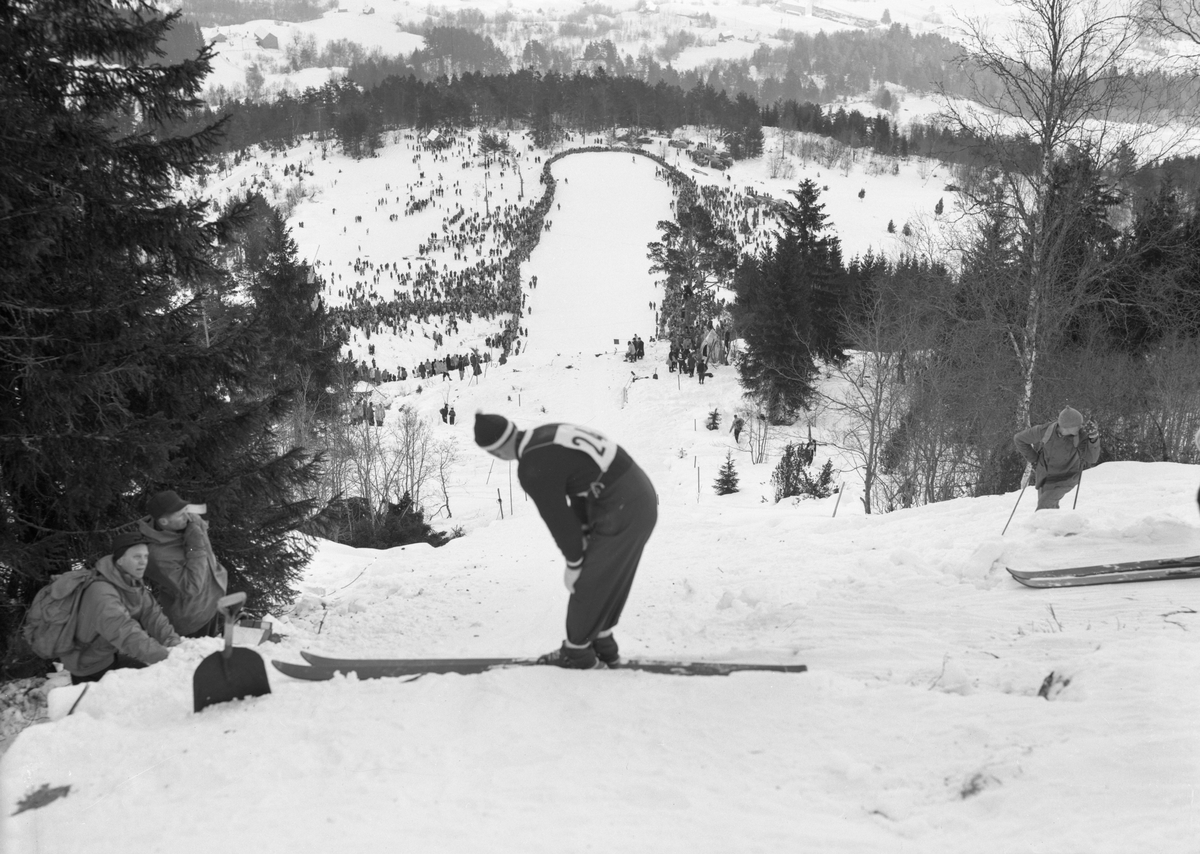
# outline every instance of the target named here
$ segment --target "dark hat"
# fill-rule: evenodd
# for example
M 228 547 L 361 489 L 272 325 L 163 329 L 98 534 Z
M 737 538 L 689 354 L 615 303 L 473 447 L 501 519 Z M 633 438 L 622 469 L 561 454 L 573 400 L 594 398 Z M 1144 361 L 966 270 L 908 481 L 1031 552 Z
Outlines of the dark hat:
M 503 416 L 478 412 L 476 414 L 474 430 L 476 443 L 486 451 L 492 452 L 505 443 L 516 430 L 515 424 Z
M 138 544 L 148 544 L 149 540 L 142 534 L 138 532 L 128 532 L 119 534 L 115 536 L 112 542 L 111 552 L 114 563 L 131 547 Z
M 1058 417 L 1057 422 L 1060 430 L 1077 430 L 1083 426 L 1084 420 L 1080 412 L 1068 406 L 1061 411 Z
M 156 494 L 150 498 L 147 504 L 147 511 L 150 517 L 155 520 L 172 515 L 188 506 L 188 502 L 184 500 L 174 491 L 163 491 Z

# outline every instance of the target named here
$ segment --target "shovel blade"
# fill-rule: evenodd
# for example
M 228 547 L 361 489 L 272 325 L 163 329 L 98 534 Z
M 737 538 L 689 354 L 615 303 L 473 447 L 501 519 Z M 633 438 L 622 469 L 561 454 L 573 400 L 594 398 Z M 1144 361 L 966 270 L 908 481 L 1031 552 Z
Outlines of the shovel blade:
M 193 676 L 194 699 L 194 711 L 198 712 L 208 706 L 250 696 L 260 696 L 272 693 L 263 659 L 250 649 L 233 648 L 227 654 L 219 651 L 209 655 L 198 666 Z

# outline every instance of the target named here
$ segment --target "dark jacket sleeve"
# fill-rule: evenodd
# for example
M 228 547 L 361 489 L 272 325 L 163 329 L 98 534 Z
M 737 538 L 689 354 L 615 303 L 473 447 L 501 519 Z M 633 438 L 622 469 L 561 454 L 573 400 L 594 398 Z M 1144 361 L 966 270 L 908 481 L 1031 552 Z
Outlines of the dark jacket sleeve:
M 182 640 L 175 630 L 159 605 L 149 591 L 145 591 L 139 622 L 150 636 L 164 646 L 168 647 L 178 645 Z
M 211 572 L 211 566 L 215 561 L 208 535 L 208 523 L 200 517 L 190 514 L 188 524 L 183 534 L 185 549 L 185 569 L 181 577 L 181 595 L 189 601 L 200 596 L 208 583 Z
M 572 496 L 569 498 L 570 506 L 580 525 L 581 529 L 585 529 L 588 524 L 588 503 L 586 498 L 581 496 Z
M 157 663 L 169 657 L 166 646 L 148 634 L 126 607 L 117 591 L 111 584 L 99 582 L 91 584 L 85 591 L 81 609 L 87 608 L 93 615 L 96 632 L 119 652 L 147 664 Z M 176 637 L 168 624 L 167 629 L 171 637 Z
M 1035 425 L 1018 432 L 1014 437 L 1014 443 L 1018 452 L 1028 462 L 1032 465 L 1036 465 L 1038 460 L 1038 446 L 1041 442 L 1044 434 L 1046 425 Z
M 556 466 L 550 454 L 538 452 L 522 460 L 518 472 L 518 478 L 522 486 L 533 501 L 556 543 L 568 563 L 576 564 L 583 559 L 583 535 L 581 522 L 568 501 L 566 486 L 567 472 L 560 466 Z

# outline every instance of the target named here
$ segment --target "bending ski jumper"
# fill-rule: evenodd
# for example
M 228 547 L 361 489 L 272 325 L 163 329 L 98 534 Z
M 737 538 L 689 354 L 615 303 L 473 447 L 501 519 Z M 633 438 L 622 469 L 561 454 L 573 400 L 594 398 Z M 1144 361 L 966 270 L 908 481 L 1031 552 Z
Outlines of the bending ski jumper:
M 612 634 L 627 600 L 643 551 L 657 521 L 657 495 L 648 477 L 623 448 L 596 430 L 563 423 L 550 423 L 521 432 L 504 416 L 476 414 L 476 442 L 498 458 L 518 460 L 518 480 L 533 501 L 566 561 L 564 580 L 570 592 L 566 622 L 566 642 L 553 662 L 572 667 L 595 667 L 597 654 L 608 665 L 618 661 L 617 646 Z

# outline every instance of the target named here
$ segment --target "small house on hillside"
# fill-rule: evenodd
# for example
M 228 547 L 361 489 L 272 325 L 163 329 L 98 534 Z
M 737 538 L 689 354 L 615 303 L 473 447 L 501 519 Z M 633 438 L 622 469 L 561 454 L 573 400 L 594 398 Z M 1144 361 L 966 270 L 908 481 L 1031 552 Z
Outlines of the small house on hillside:
M 279 39 L 272 33 L 267 33 L 256 38 L 256 43 L 259 48 L 267 50 L 279 50 Z
M 212 39 L 213 43 L 217 44 L 224 43 L 228 42 L 228 38 L 225 34 L 219 33 Z

